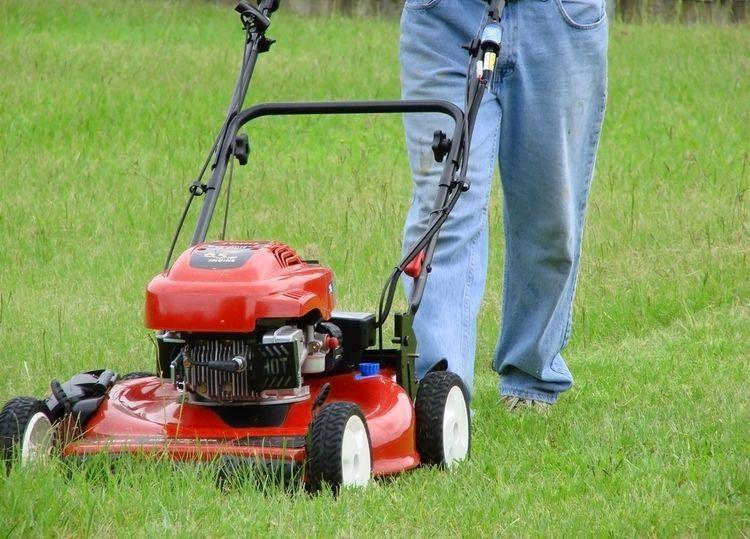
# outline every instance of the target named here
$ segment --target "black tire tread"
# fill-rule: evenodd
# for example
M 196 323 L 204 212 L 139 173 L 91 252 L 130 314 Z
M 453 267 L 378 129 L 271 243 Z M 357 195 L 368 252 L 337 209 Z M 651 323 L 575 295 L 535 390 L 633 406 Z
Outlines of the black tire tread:
M 4 405 L 0 414 L 0 457 L 4 460 L 12 458 L 14 453 L 14 446 L 19 443 L 30 419 L 38 412 L 49 413 L 44 401 L 31 397 L 15 397 L 10 400 Z
M 443 417 L 445 406 L 449 392 L 455 386 L 460 387 L 466 400 L 467 392 L 461 378 L 454 373 L 446 371 L 435 371 L 427 374 L 420 382 L 415 403 L 416 427 L 416 443 L 418 452 L 423 465 L 436 465 L 441 466 L 445 464 L 445 457 L 443 449 Z M 471 427 L 469 422 L 469 450 L 471 439 Z
M 309 488 L 314 492 L 319 490 L 325 482 L 336 492 L 342 483 L 341 454 L 344 430 L 349 419 L 354 415 L 359 416 L 364 423 L 369 442 L 370 438 L 365 419 L 359 407 L 353 403 L 341 401 L 326 405 L 321 408 L 312 422 L 307 450 Z

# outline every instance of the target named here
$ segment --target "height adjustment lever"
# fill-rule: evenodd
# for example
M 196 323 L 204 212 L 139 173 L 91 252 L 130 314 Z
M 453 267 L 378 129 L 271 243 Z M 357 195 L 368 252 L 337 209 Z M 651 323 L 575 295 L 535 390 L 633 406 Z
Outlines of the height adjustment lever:
M 445 157 L 451 149 L 452 142 L 442 130 L 435 130 L 431 147 L 434 155 L 435 160 L 439 163 L 442 163 Z

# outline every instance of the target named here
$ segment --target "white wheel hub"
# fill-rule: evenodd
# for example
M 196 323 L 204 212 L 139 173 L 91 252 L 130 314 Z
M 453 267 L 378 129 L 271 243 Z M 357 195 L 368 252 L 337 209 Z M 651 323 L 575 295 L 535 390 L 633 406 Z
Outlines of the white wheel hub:
M 21 445 L 21 460 L 23 464 L 44 459 L 51 451 L 53 440 L 53 428 L 47 415 L 42 412 L 36 412 L 31 418 L 23 434 Z
M 371 452 L 366 428 L 361 418 L 353 414 L 348 420 L 344 429 L 341 453 L 342 479 L 342 486 L 355 486 L 362 487 L 368 484 L 371 474 Z
M 469 422 L 467 405 L 461 388 L 457 386 L 453 386 L 450 390 L 447 397 L 443 417 L 443 453 L 445 461 L 445 465 L 450 468 L 467 457 L 469 449 Z

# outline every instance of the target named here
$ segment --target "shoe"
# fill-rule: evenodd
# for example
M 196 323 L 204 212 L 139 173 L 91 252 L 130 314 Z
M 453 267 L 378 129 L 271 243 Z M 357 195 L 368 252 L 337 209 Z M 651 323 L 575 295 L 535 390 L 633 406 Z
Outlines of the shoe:
M 549 412 L 551 404 L 541 401 L 540 401 L 512 396 L 502 396 L 501 401 L 505 408 L 510 412 L 516 412 L 525 409 L 529 409 L 539 413 L 545 414 Z

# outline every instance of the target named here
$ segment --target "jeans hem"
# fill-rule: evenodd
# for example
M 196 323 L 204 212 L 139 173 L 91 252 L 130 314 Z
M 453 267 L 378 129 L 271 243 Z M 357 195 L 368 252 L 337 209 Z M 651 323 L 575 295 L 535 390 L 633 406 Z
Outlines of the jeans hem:
M 551 394 L 526 390 L 512 387 L 508 387 L 501 384 L 500 392 L 501 396 L 507 396 L 538 401 L 550 404 L 554 404 L 558 398 L 558 394 Z

